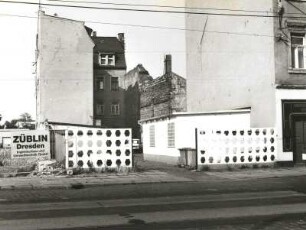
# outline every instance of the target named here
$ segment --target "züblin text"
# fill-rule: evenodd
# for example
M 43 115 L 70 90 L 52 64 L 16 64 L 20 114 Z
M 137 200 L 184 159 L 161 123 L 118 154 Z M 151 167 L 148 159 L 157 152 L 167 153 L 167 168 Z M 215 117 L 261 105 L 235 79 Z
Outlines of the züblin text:
M 17 143 L 34 142 L 44 142 L 48 141 L 48 135 L 25 135 L 23 134 L 19 136 L 13 136 L 13 143 Z

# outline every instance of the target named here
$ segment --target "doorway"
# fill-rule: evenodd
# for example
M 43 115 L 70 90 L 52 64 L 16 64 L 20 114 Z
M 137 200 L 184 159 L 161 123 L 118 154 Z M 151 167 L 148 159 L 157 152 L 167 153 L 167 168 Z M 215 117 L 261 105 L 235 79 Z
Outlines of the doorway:
M 298 163 L 303 163 L 303 154 L 306 154 L 306 116 L 304 115 L 295 115 L 292 120 L 293 142 L 293 157 L 294 163 L 300 164 Z

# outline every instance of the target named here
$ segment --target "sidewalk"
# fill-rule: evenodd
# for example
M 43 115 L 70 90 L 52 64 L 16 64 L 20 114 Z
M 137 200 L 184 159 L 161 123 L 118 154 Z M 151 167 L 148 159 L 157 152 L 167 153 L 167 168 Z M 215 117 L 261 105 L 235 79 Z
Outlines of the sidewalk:
M 232 171 L 224 171 L 220 172 L 208 171 L 203 171 L 199 172 L 185 168 L 180 168 L 177 166 L 153 162 L 143 161 L 140 155 L 135 158 L 136 168 L 135 172 L 124 173 L 101 173 L 85 174 L 69 176 L 65 175 L 57 176 L 51 175 L 14 177 L 0 178 L 0 190 L 17 189 L 44 189 L 53 188 L 76 189 L 93 186 L 100 186 L 132 184 L 161 183 L 190 182 L 203 182 L 229 180 L 250 180 L 277 177 L 285 177 L 306 176 L 306 167 L 278 168 L 252 169 L 244 169 Z

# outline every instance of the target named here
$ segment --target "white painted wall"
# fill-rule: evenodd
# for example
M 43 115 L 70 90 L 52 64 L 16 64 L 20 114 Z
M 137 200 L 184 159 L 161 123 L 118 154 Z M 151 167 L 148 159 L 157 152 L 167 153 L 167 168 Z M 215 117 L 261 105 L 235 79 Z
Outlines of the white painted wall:
M 37 86 L 37 123 L 43 122 L 47 119 L 54 122 L 74 123 L 78 124 L 93 125 L 93 48 L 94 44 L 84 28 L 84 23 L 77 21 L 45 15 L 44 13 L 40 13 L 39 20 L 38 45 L 38 52 L 37 75 L 38 79 Z
M 241 108 L 248 107 L 252 107 L 251 116 L 251 127 L 274 127 L 275 110 L 274 91 L 275 73 L 273 17 L 268 18 L 264 17 L 242 16 L 236 17 L 232 16 L 212 15 L 198 15 L 186 14 L 186 26 L 188 30 L 186 34 L 187 58 L 187 111 L 191 112 L 212 111 Z M 273 0 L 186 0 L 186 7 L 197 7 L 215 9 L 226 9 L 251 11 L 262 12 L 273 13 Z M 227 11 L 205 10 L 209 13 L 235 14 L 235 11 Z M 244 14 L 238 10 L 237 14 Z M 205 23 L 207 24 L 203 32 Z M 200 32 L 194 32 L 195 29 Z
M 163 156 L 179 158 L 180 154 L 179 148 L 196 148 L 195 143 L 195 128 L 210 129 L 227 128 L 231 129 L 242 128 L 250 128 L 250 112 L 247 110 L 242 112 L 235 112 L 203 113 L 178 113 L 173 115 L 173 117 L 162 120 L 155 120 L 147 122 L 142 124 L 143 128 L 143 149 L 145 159 L 146 155 Z M 175 122 L 175 148 L 168 148 L 168 134 L 167 125 L 171 122 Z M 150 128 L 151 124 L 155 126 L 155 147 L 150 147 Z

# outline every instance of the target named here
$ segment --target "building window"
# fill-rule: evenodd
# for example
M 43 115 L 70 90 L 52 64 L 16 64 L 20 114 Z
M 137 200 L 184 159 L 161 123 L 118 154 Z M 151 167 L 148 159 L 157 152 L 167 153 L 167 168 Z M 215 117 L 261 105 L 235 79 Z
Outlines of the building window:
M 114 91 L 118 91 L 119 89 L 119 81 L 118 77 L 111 77 L 111 90 Z
M 96 82 L 96 89 L 99 90 L 103 90 L 104 88 L 104 78 L 99 79 L 101 78 L 97 79 Z
M 111 107 L 111 115 L 120 115 L 120 109 L 119 104 L 112 104 Z
M 96 107 L 96 114 L 99 115 L 104 115 L 104 105 L 102 104 L 97 104 Z
M 99 54 L 99 61 L 100 65 L 107 66 L 115 66 L 115 55 L 113 54 Z
M 305 42 L 305 34 L 302 34 L 294 33 L 292 34 L 291 35 L 291 54 L 292 68 L 297 69 L 305 69 Z
M 155 147 L 155 127 L 156 126 L 152 125 L 150 127 L 150 147 Z
M 101 120 L 99 119 L 97 119 L 95 123 L 96 126 L 101 126 L 102 124 Z
M 170 148 L 174 148 L 175 146 L 175 125 L 172 121 L 172 123 L 168 123 L 168 147 Z

